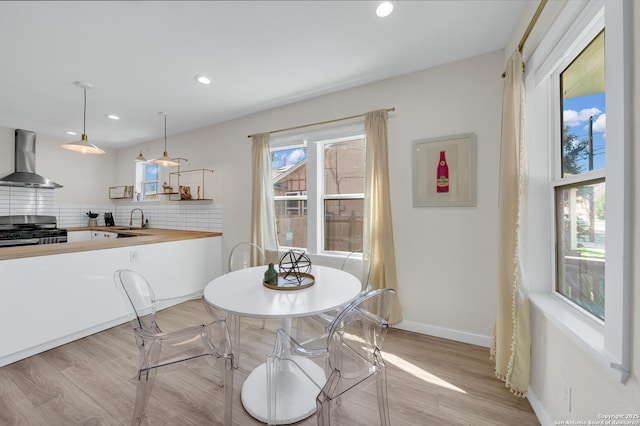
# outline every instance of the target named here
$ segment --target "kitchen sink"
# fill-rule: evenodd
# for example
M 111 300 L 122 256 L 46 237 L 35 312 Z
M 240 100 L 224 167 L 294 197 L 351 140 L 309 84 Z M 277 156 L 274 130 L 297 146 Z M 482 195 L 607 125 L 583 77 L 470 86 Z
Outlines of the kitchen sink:
M 111 229 L 116 231 L 123 230 L 141 230 L 145 228 L 139 227 L 120 226 L 115 226 L 117 227 L 108 227 Z
M 117 236 L 117 238 L 125 238 L 132 237 L 136 237 L 138 236 L 134 234 L 130 234 L 118 233 Z

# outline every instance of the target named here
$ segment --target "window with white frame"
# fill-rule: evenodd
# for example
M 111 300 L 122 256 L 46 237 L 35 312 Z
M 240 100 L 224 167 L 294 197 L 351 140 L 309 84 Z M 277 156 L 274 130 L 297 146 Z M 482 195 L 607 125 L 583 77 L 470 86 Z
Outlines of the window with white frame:
M 307 248 L 307 233 L 308 223 L 306 211 L 301 208 L 301 204 L 307 205 L 307 146 L 298 144 L 277 149 L 272 149 L 272 179 L 274 191 L 274 199 L 278 242 L 278 246 L 289 247 Z
M 556 130 L 559 135 L 557 148 L 561 153 L 553 186 L 555 194 L 556 272 L 555 290 L 570 301 L 600 320 L 605 320 L 605 257 L 606 213 L 605 207 L 606 181 L 605 159 L 606 155 L 606 135 L 605 50 L 604 42 L 605 34 L 603 29 L 577 56 L 571 57 L 571 61 L 558 75 L 559 82 L 558 91 L 562 114 L 560 128 Z
M 348 252 L 362 248 L 364 198 L 365 143 L 361 125 L 357 131 L 350 127 L 317 134 L 288 137 L 283 141 L 272 140 L 272 171 L 278 239 L 279 246 L 287 248 L 301 248 L 311 253 Z
M 159 173 L 159 165 L 149 162 L 136 162 L 136 193 L 141 194 L 140 199 L 147 199 L 157 194 L 158 193 Z
M 536 305 L 604 368 L 618 374 L 623 383 L 629 375 L 629 266 L 628 262 L 629 204 L 629 163 L 630 51 L 629 3 L 594 1 L 567 4 L 528 61 L 526 74 L 527 106 L 527 134 L 530 161 L 529 202 L 530 298 Z M 545 230 L 551 236 L 545 246 Z
M 351 252 L 362 248 L 363 240 L 363 235 L 365 168 L 365 143 L 363 134 L 356 137 L 344 138 L 319 142 L 319 147 L 322 151 L 322 161 L 324 176 L 322 189 L 323 237 L 323 251 L 338 251 Z

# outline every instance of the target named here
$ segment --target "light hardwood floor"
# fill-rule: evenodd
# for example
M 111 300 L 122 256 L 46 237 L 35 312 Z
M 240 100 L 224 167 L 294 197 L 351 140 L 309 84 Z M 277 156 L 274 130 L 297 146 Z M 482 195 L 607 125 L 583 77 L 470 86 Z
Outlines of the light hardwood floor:
M 128 425 L 132 416 L 135 393 L 137 354 L 130 326 L 125 324 L 0 368 L 0 425 Z M 527 400 L 512 395 L 494 375 L 488 349 L 390 328 L 383 353 L 387 366 L 391 425 L 540 425 Z M 145 425 L 220 425 L 223 390 L 217 386 L 217 372 L 203 359 L 160 370 L 146 412 Z M 277 322 L 267 322 L 265 329 L 261 329 L 261 320 L 242 319 L 240 368 L 234 371 L 233 425 L 262 425 L 244 411 L 240 399 L 240 387 L 250 371 L 264 361 L 273 344 Z M 332 421 L 336 426 L 379 425 L 375 385 L 370 385 L 343 399 L 343 403 L 332 410 Z M 206 314 L 200 301 L 190 301 L 160 312 L 158 322 L 167 329 L 197 324 Z M 310 417 L 297 425 L 316 425 L 315 417 Z

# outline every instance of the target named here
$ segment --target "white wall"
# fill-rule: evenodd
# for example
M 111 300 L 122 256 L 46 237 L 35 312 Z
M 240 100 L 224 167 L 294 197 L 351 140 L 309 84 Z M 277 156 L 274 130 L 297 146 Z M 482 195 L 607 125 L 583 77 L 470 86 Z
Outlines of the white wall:
M 500 52 L 455 63 L 387 82 L 379 96 L 389 98 L 397 108 L 396 116 L 390 120 L 389 134 L 390 146 L 389 154 L 394 226 L 400 295 L 406 322 L 401 326 L 411 330 L 487 345 L 493 328 L 495 307 L 495 283 L 497 279 L 497 191 L 502 80 L 501 76 Z M 477 207 L 457 208 L 412 208 L 412 186 L 411 141 L 415 140 L 465 132 L 476 132 L 478 140 L 478 200 Z

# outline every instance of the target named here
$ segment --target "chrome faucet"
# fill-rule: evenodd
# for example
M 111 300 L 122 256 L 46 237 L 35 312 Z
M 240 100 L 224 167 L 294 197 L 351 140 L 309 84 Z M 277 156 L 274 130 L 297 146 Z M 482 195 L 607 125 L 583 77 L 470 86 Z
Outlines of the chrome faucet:
M 136 210 L 140 211 L 141 215 L 141 226 L 139 227 L 144 228 L 145 226 L 144 217 L 144 213 L 142 209 L 138 208 L 135 208 L 131 210 L 129 226 L 133 226 L 133 214 Z

